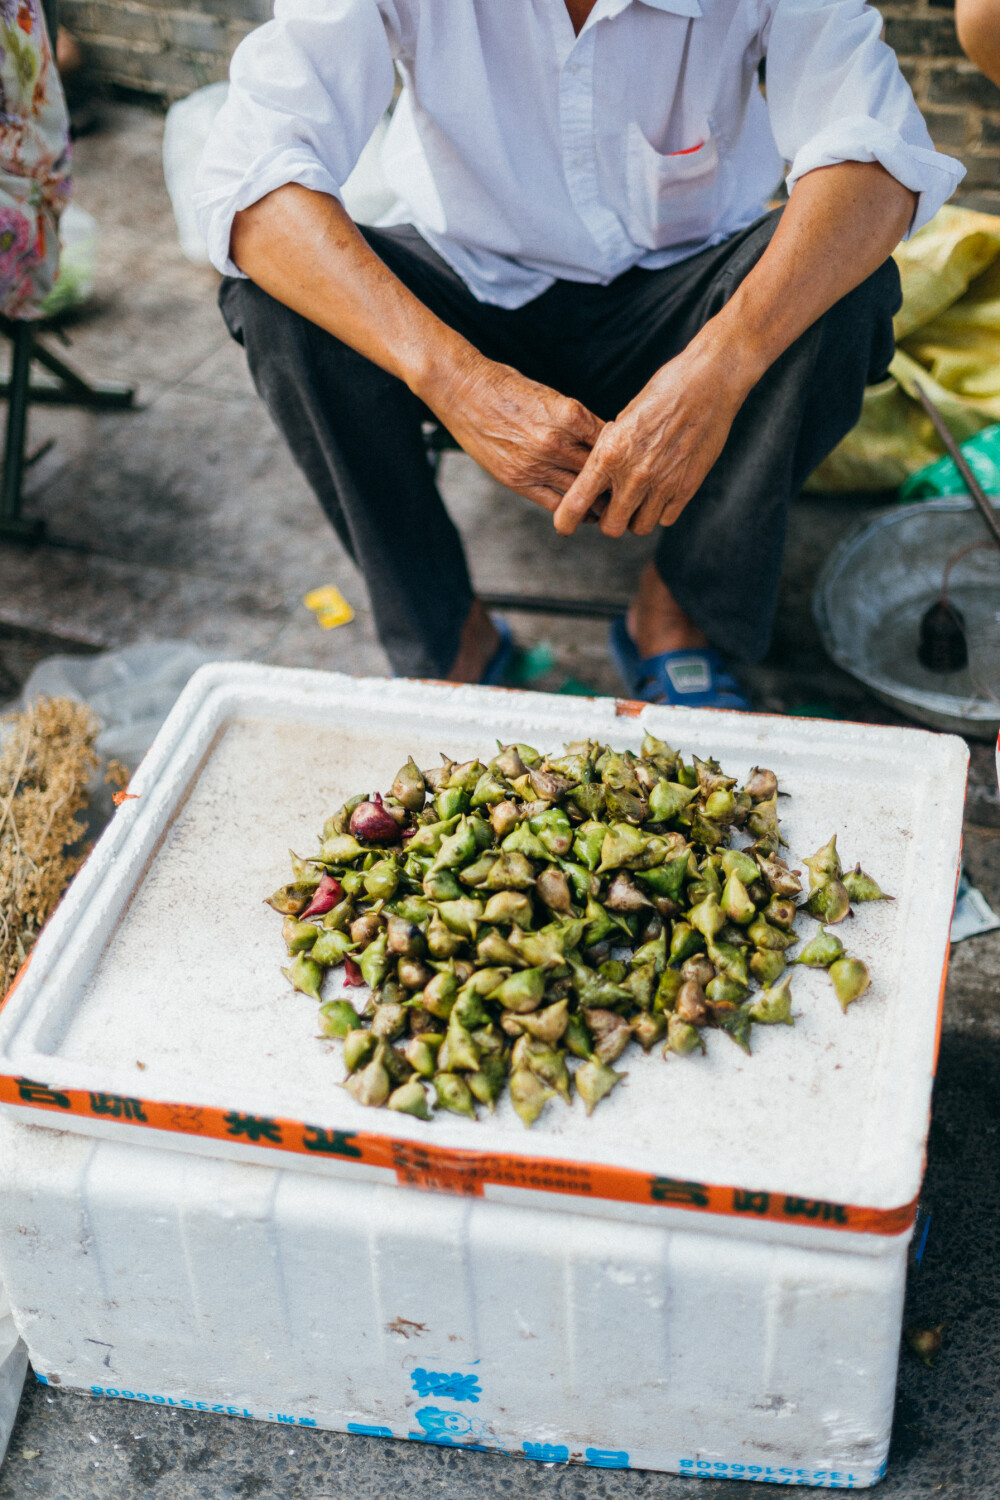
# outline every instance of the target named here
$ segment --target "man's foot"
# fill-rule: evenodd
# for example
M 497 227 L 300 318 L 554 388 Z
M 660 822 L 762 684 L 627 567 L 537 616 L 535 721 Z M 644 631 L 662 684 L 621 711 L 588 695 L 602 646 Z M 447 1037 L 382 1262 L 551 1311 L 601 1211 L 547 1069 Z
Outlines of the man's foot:
M 751 707 L 717 651 L 710 647 L 704 634 L 680 608 L 651 561 L 643 572 L 637 597 L 626 615 L 613 622 L 609 632 L 609 648 L 613 661 L 629 692 L 637 699 L 658 703 L 748 711 Z
M 619 674 L 633 698 L 653 703 L 680 706 L 748 711 L 751 707 L 717 650 L 707 646 L 660 652 L 642 658 L 628 631 L 625 616 L 619 616 L 609 629 L 609 651 Z
M 493 619 L 478 598 L 473 604 L 463 628 L 458 655 L 446 680 L 453 682 L 493 685 L 501 685 L 513 657 L 513 639 L 509 627 L 502 621 Z

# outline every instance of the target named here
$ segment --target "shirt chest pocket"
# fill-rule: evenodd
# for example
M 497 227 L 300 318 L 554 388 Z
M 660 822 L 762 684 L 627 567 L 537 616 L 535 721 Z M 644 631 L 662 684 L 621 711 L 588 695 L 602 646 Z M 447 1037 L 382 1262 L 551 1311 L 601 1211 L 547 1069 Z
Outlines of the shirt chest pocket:
M 707 237 L 716 228 L 721 192 L 721 172 L 718 145 L 707 124 L 698 143 L 689 150 L 663 155 L 651 145 L 634 120 L 628 127 L 626 169 L 628 232 L 636 245 L 652 250 L 659 249 Z

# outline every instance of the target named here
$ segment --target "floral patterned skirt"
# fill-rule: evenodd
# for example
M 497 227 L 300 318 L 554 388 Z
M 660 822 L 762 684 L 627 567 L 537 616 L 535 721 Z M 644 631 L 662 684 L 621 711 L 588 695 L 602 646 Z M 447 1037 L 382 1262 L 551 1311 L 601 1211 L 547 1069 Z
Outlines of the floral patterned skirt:
M 56 277 L 59 257 L 58 220 L 71 192 L 69 125 L 65 100 L 39 0 L 0 0 L 0 313 L 15 319 L 35 319 Z

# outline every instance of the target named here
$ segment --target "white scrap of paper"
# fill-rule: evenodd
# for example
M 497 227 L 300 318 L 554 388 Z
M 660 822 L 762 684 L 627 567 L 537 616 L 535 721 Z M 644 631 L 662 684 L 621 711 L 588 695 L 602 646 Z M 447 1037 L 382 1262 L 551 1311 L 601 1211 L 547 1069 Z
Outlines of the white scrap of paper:
M 960 875 L 949 940 L 953 943 L 1000 928 L 1000 919 L 990 906 L 980 891 L 969 884 L 963 867 Z

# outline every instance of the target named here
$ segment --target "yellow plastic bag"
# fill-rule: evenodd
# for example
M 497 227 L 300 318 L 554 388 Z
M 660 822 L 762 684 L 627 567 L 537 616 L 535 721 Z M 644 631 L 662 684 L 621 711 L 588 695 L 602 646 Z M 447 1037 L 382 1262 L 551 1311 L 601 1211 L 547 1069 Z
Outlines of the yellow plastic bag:
M 959 442 L 1000 419 L 1000 217 L 946 205 L 927 226 L 894 252 L 903 288 L 903 303 L 894 324 L 898 348 L 887 380 L 867 390 L 859 423 L 808 480 L 806 488 L 813 491 L 896 489 L 909 475 L 942 455 L 944 450 L 912 391 L 915 377 L 938 406 Z

